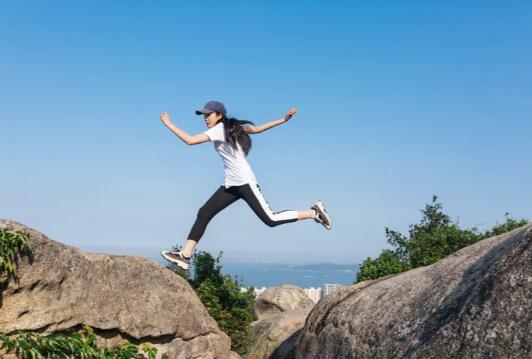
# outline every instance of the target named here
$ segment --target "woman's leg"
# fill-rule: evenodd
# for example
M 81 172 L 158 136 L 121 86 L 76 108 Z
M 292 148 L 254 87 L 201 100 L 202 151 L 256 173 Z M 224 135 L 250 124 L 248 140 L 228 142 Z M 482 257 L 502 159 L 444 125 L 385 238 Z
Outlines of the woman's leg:
M 304 219 L 315 218 L 315 211 L 311 209 L 302 211 L 288 210 L 277 212 L 273 212 L 263 195 L 258 184 L 246 184 L 246 185 L 235 187 L 240 193 L 242 197 L 248 204 L 258 217 L 267 225 L 271 227 L 274 227 L 282 224 L 289 223 Z
M 185 256 L 190 257 L 193 252 L 196 245 L 203 235 L 208 224 L 213 217 L 222 210 L 240 198 L 240 196 L 234 191 L 221 186 L 207 201 L 198 211 L 196 220 L 192 227 L 185 245 L 182 251 Z

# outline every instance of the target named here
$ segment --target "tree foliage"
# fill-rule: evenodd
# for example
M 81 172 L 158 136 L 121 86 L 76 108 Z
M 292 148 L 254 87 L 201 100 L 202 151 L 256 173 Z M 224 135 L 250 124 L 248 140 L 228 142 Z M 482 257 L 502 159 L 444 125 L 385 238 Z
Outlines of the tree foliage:
M 407 262 L 403 261 L 393 250 L 383 250 L 379 256 L 375 259 L 369 258 L 363 261 L 357 274 L 359 281 L 363 280 L 372 279 L 403 272 L 410 268 Z
M 126 342 L 118 347 L 113 349 L 105 348 L 98 348 L 96 342 L 96 337 L 91 327 L 86 325 L 79 332 L 67 334 L 63 333 L 56 333 L 48 335 L 41 335 L 34 333 L 21 331 L 12 338 L 5 334 L 0 332 L 0 348 L 7 354 L 14 354 L 21 359 L 35 359 L 42 358 L 59 359 L 68 358 L 91 359 L 155 359 L 157 355 L 157 349 L 149 344 L 143 344 L 141 351 L 133 344 Z M 162 359 L 168 359 L 167 355 L 163 354 Z
M 207 252 L 201 251 L 194 255 L 192 262 L 192 270 L 190 275 L 186 275 L 186 272 L 177 270 L 180 275 L 184 276 L 195 290 L 198 296 L 207 309 L 212 318 L 216 320 L 220 329 L 230 336 L 231 340 L 231 349 L 241 354 L 245 354 L 251 345 L 251 337 L 248 332 L 248 328 L 253 320 L 253 308 L 255 297 L 253 287 L 244 289 L 243 283 L 238 279 L 222 273 L 222 267 L 220 263 L 222 252 L 215 258 Z
M 14 278 L 16 275 L 16 264 L 17 256 L 22 252 L 28 250 L 28 235 L 24 232 L 6 229 L 1 228 L 0 231 L 0 275 L 5 274 L 10 278 Z
M 357 275 L 356 282 L 367 280 L 400 273 L 412 268 L 429 265 L 455 252 L 480 240 L 511 231 L 526 224 L 526 219 L 517 220 L 510 217 L 508 213 L 504 214 L 506 221 L 501 224 L 496 224 L 493 228 L 482 233 L 475 228 L 461 229 L 457 223 L 452 222 L 449 216 L 443 212 L 442 204 L 438 200 L 437 196 L 433 196 L 431 203 L 426 204 L 422 211 L 422 217 L 419 223 L 410 225 L 408 236 L 385 227 L 386 239 L 393 249 L 384 249 L 377 258 L 368 258 L 362 262 Z

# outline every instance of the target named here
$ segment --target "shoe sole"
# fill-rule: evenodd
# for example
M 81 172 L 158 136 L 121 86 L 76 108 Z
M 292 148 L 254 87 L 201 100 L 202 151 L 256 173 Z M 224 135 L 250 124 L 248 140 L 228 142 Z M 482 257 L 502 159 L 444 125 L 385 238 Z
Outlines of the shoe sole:
M 332 222 L 330 217 L 325 209 L 323 202 L 319 201 L 316 204 L 316 206 L 319 210 L 321 212 L 320 214 L 326 218 L 329 224 L 328 226 L 325 222 L 321 222 L 324 227 L 329 230 L 333 229 L 332 228 Z
M 167 256 L 165 251 L 162 251 L 161 254 L 162 257 L 168 261 L 172 263 L 177 265 L 177 266 L 186 270 L 190 269 L 189 268 L 189 264 L 185 262 L 181 261 L 177 259 L 172 258 L 168 256 Z

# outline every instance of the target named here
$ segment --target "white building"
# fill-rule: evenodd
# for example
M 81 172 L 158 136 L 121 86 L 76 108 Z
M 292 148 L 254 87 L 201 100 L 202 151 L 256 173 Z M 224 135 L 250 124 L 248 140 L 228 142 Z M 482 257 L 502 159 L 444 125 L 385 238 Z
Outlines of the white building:
M 309 288 L 304 288 L 304 290 L 308 297 L 315 303 L 317 303 L 322 297 L 322 289 L 320 288 L 316 288 L 313 287 Z
M 325 283 L 323 287 L 323 296 L 326 296 L 330 294 L 338 291 L 343 289 L 345 286 L 338 284 L 329 284 Z
M 308 288 L 303 288 L 304 291 L 309 298 L 315 303 L 316 303 L 323 297 L 327 295 L 340 290 L 344 288 L 345 286 L 338 284 L 324 284 L 323 288 L 316 288 L 312 287 Z M 263 293 L 268 287 L 262 287 L 260 288 L 255 288 L 254 292 L 256 297 Z M 239 289 L 243 292 L 247 291 L 247 287 L 242 287 Z
M 261 287 L 263 288 L 255 288 L 255 295 L 256 297 L 263 293 L 267 288 L 265 287 Z
M 268 288 L 265 287 L 261 287 L 263 288 L 254 288 L 254 292 L 255 296 L 256 297 L 262 293 Z M 240 290 L 242 293 L 247 291 L 249 289 L 246 287 L 241 287 Z

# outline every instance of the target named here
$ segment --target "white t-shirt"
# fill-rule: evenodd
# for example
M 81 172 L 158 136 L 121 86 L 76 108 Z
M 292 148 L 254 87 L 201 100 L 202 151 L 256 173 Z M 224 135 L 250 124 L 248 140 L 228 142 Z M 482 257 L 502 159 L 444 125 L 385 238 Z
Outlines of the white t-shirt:
M 225 179 L 224 184 L 226 188 L 239 185 L 248 184 L 256 184 L 257 182 L 256 178 L 247 160 L 244 152 L 239 144 L 237 144 L 238 151 L 234 149 L 225 141 L 224 124 L 220 122 L 204 132 L 214 144 L 215 149 L 222 158 L 223 158 Z

